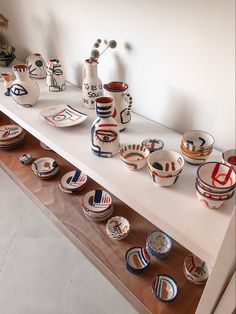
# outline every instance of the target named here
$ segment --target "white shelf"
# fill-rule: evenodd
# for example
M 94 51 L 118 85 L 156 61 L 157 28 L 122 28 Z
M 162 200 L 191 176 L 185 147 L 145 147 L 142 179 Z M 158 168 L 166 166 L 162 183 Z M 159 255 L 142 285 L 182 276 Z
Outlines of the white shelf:
M 100 158 L 92 154 L 90 147 L 90 128 L 95 117 L 95 111 L 86 109 L 82 106 L 81 90 L 76 87 L 68 84 L 65 92 L 49 92 L 46 87 L 45 79 L 37 81 L 41 89 L 39 101 L 33 108 L 20 108 L 11 97 L 4 96 L 4 84 L 0 81 L 0 110 L 75 166 L 79 168 L 100 184 L 154 224 L 165 231 L 177 241 L 204 260 L 213 265 L 216 258 L 234 208 L 232 201 L 220 210 L 207 209 L 198 202 L 195 192 L 195 179 L 197 167 L 186 163 L 177 184 L 171 187 L 159 187 L 152 182 L 146 168 L 136 172 L 132 172 L 124 167 L 118 156 L 106 159 Z M 139 143 L 146 138 L 161 138 L 165 144 L 165 149 L 169 149 L 179 151 L 179 146 L 181 135 L 141 117 L 133 113 L 131 122 L 126 131 L 120 134 L 121 145 L 132 143 Z M 89 115 L 88 119 L 80 125 L 69 128 L 54 128 L 39 118 L 39 112 L 49 106 L 65 103 Z M 209 160 L 221 160 L 220 152 L 214 150 Z M 8 70 L 7 68 L 1 68 L 1 72 Z

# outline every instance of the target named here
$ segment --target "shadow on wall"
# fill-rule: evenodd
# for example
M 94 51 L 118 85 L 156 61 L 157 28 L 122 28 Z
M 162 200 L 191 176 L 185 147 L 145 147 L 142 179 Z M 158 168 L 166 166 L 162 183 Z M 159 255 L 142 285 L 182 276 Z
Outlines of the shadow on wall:
M 194 103 L 192 99 L 187 95 L 180 91 L 176 89 L 172 89 L 169 94 L 169 98 L 166 105 L 162 120 L 164 125 L 168 126 L 168 127 L 177 131 L 177 132 L 184 133 L 189 130 L 194 129 L 195 124 L 194 117 Z

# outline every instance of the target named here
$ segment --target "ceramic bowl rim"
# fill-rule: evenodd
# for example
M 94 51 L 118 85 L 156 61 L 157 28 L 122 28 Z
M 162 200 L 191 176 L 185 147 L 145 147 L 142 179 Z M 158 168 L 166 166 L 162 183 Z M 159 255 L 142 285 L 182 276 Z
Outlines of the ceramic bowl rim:
M 150 246 L 152 250 L 158 254 L 158 255 L 162 256 L 167 254 L 171 251 L 173 244 L 172 238 L 166 233 L 159 229 L 155 229 L 157 230 L 154 230 L 150 233 L 149 234 L 147 237 L 146 241 L 146 245 Z M 164 253 L 158 253 L 148 241 L 151 235 L 155 233 L 157 233 L 157 232 L 161 234 L 165 235 L 165 237 L 169 240 L 170 244 L 170 248 Z
M 206 279 L 204 279 L 205 282 L 208 278 L 210 274 L 211 270 L 211 269 L 207 262 L 206 262 L 202 260 L 197 256 L 195 254 L 191 253 L 192 254 L 189 254 L 185 257 L 183 265 L 184 267 L 185 272 L 190 275 L 194 277 L 194 281 L 199 282 L 203 281 L 203 279 L 201 280 L 199 280 L 189 272 L 185 265 L 186 265 L 186 259 L 190 257 L 191 256 L 195 257 L 199 259 L 203 262 L 205 263 L 207 272 L 207 276 Z
M 125 220 L 125 222 L 126 222 L 128 226 L 128 230 L 124 233 L 123 233 L 117 238 L 120 238 L 121 236 L 121 238 L 126 235 L 128 235 L 128 234 L 130 230 L 130 224 L 127 218 L 126 218 L 122 216 L 114 216 L 112 217 L 108 220 L 106 224 L 106 230 L 108 235 L 109 232 L 109 236 L 115 234 L 114 232 L 110 231 L 109 227 L 110 225 L 111 220 L 117 218 Z
M 155 151 L 162 150 L 164 147 L 164 141 L 160 140 L 162 139 L 156 138 L 147 138 L 143 140 L 141 144 L 141 145 L 146 147 L 150 152 L 151 153 Z M 149 149 L 149 148 L 145 146 L 144 142 L 147 141 L 154 140 L 154 139 L 160 142 L 161 142 L 161 147 L 157 149 Z
M 144 157 L 144 159 L 140 159 L 140 160 L 134 162 L 144 161 L 142 160 L 147 160 L 148 156 L 149 158 L 150 152 L 147 147 L 144 146 L 140 144 L 126 144 L 128 145 L 123 145 L 119 150 L 119 155 L 121 159 L 127 161 L 127 157 L 126 159 L 122 154 L 122 149 L 126 147 L 127 148 L 127 152 L 131 150 L 135 152 L 140 152 Z M 136 146 L 140 146 L 140 148 L 144 148 L 144 150 L 129 148 L 128 146 L 132 145 L 131 146 L 135 145 Z M 147 156 L 145 156 L 146 154 L 147 152 Z M 142 154 L 143 153 L 145 154 Z
M 204 146 L 191 145 L 194 147 L 201 148 L 199 149 L 204 148 L 205 148 L 213 146 L 215 142 L 215 138 L 209 133 L 205 131 L 199 130 L 190 130 L 186 132 L 185 132 L 182 137 L 183 144 L 185 140 L 186 143 L 186 141 L 185 137 L 186 137 L 188 133 L 193 132 L 200 132 L 207 136 L 209 136 L 212 140 L 212 144 Z
M 227 201 L 231 199 L 234 195 L 234 190 L 233 192 L 228 198 L 224 199 L 218 199 L 207 197 L 207 196 L 202 194 L 200 190 L 199 192 L 198 185 L 199 184 L 195 183 L 195 188 L 198 193 L 203 197 L 204 197 L 209 200 L 214 201 L 222 201 L 220 202 L 225 201 Z
M 153 285 L 152 287 L 152 291 L 155 296 L 162 302 L 164 303 L 168 303 L 175 300 L 177 298 L 178 294 L 178 289 L 179 291 L 178 286 L 176 280 L 172 277 L 166 274 L 162 273 L 156 275 L 155 276 L 152 281 L 152 286 L 155 279 L 160 277 L 161 276 L 169 278 L 174 284 L 176 288 L 176 292 L 173 298 L 167 300 L 160 297 L 159 297 L 153 289 Z
M 130 268 L 134 270 L 134 272 L 136 271 L 140 272 L 139 271 L 143 272 L 142 271 L 147 269 L 150 266 L 151 262 L 151 257 L 149 253 L 145 247 L 137 246 L 133 246 L 135 247 L 131 247 L 126 251 L 125 255 L 125 259 L 126 263 Z M 146 251 L 148 256 L 150 257 L 150 259 L 146 266 L 145 266 L 141 268 L 135 268 L 130 265 L 128 261 L 128 255 L 132 249 L 133 250 L 135 249 L 141 249 Z

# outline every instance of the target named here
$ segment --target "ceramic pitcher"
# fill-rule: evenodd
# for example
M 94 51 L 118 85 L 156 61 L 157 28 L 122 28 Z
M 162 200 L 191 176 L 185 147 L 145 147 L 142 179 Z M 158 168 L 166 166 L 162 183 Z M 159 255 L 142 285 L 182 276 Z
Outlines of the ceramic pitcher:
M 41 54 L 37 53 L 34 53 L 27 57 L 26 62 L 26 63 L 29 67 L 29 75 L 34 78 L 42 78 L 46 77 L 46 64 Z
M 13 71 L 16 76 L 16 80 L 12 82 L 11 89 L 11 95 L 16 102 L 18 104 L 23 107 L 32 107 L 37 101 L 39 97 L 39 92 L 40 92 L 38 84 L 33 80 L 29 77 L 29 67 L 25 64 L 19 64 L 12 67 Z
M 119 151 L 119 132 L 118 125 L 115 120 L 111 117 L 113 105 L 113 99 L 109 97 L 100 97 L 96 99 L 96 113 L 98 117 L 94 122 L 91 129 L 91 140 L 92 144 L 91 148 L 93 153 L 100 157 L 111 157 L 116 155 Z
M 108 97 L 112 97 L 114 100 L 114 106 L 112 116 L 117 122 L 119 127 L 120 132 L 121 131 L 125 130 L 126 126 L 127 126 L 131 119 L 131 115 L 132 97 L 126 92 L 128 88 L 128 84 L 121 82 L 114 81 L 107 84 L 104 84 L 104 89 L 106 90 L 106 94 Z
M 11 86 L 12 82 L 11 73 L 5 72 L 3 73 L 1 73 L 1 77 L 2 77 L 4 81 L 4 85 L 6 89 L 5 94 L 4 92 L 5 96 L 11 96 Z
M 98 63 L 97 61 L 93 61 L 85 60 L 85 61 L 82 74 L 83 78 L 82 89 L 83 103 L 85 108 L 91 109 L 95 108 L 95 102 L 96 98 L 103 96 L 103 88 L 101 79 L 98 77 L 97 68 Z
M 65 90 L 66 86 L 64 74 L 62 66 L 59 60 L 57 59 L 49 59 L 46 66 L 47 70 L 46 80 L 49 90 L 50 91 L 55 92 L 59 92 Z

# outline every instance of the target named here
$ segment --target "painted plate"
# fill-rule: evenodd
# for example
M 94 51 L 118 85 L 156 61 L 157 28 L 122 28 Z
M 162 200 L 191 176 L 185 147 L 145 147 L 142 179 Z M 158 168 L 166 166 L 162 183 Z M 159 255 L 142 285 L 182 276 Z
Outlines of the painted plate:
M 152 283 L 152 290 L 153 292 L 159 300 L 165 303 L 171 302 L 172 301 L 177 297 L 178 291 L 177 285 L 174 279 L 169 276 L 162 274 L 155 276 Z
M 112 200 L 112 199 L 109 193 L 103 190 L 96 189 L 98 190 L 93 190 L 89 192 L 86 194 L 85 195 L 82 202 L 83 204 L 83 206 L 86 211 L 99 212 L 106 211 L 111 206 Z
M 37 173 L 42 174 L 47 174 L 55 171 L 55 170 L 58 166 L 57 162 L 53 159 L 49 157 L 45 157 L 35 160 L 32 164 L 32 170 Z
M 23 131 L 23 129 L 18 125 L 12 124 L 8 124 L 10 125 L 6 125 L 0 126 L 0 141 L 6 141 L 10 139 L 16 138 L 16 137 L 20 136 L 20 135 Z
M 51 125 L 57 127 L 68 127 L 76 125 L 81 123 L 85 120 L 87 119 L 87 115 L 81 112 L 80 112 L 73 108 L 68 105 L 66 105 L 62 104 L 62 105 L 53 106 L 46 109 L 40 112 L 39 114 L 41 118 Z
M 61 184 L 65 189 L 74 190 L 78 189 L 79 188 L 85 184 L 87 180 L 87 175 L 82 172 L 81 170 L 77 169 L 77 170 L 66 173 L 61 179 Z

